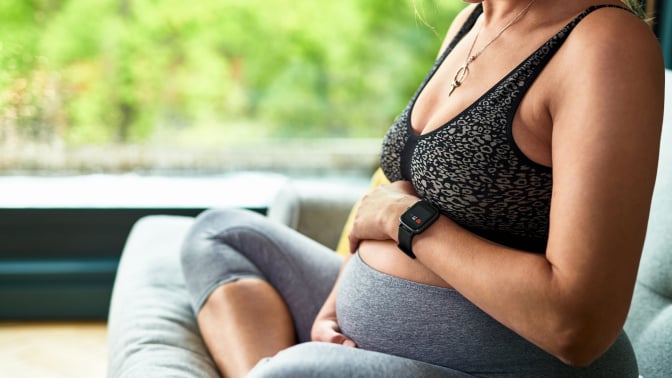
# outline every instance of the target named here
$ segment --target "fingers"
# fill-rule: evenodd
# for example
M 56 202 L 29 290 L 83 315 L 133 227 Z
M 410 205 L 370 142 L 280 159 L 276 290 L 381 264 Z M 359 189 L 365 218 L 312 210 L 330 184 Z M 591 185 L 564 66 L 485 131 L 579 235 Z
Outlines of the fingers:
M 352 347 L 356 347 L 356 343 L 352 340 L 348 338 L 344 335 L 340 333 L 334 332 L 334 333 L 327 342 L 338 344 L 345 346 Z
M 356 343 L 338 331 L 337 327 L 335 330 L 336 325 L 331 322 L 324 322 L 314 327 L 313 332 L 312 339 L 313 341 L 324 342 L 343 345 L 350 347 L 356 347 Z
M 349 245 L 350 253 L 353 254 L 357 251 L 359 244 L 360 240 L 356 236 L 355 237 L 351 231 L 348 235 Z

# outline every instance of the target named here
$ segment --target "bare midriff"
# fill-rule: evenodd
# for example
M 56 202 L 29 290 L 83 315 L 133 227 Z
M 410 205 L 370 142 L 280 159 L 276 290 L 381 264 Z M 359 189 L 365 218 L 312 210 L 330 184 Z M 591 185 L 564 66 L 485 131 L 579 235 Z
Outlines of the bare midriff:
M 360 243 L 359 248 L 359 254 L 363 261 L 372 268 L 383 273 L 393 276 L 411 281 L 440 287 L 451 288 L 449 284 L 416 259 L 412 259 L 405 255 L 397 246 L 395 242 L 391 241 L 365 240 Z

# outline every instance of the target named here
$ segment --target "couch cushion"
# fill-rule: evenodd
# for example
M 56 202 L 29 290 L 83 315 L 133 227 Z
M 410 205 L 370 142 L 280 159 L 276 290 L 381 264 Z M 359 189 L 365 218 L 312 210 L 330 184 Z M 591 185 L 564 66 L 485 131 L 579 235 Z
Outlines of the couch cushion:
M 672 112 L 666 111 L 661 140 L 661 147 L 658 170 L 644 248 L 630 311 L 625 328 L 633 343 L 642 377 L 672 377 L 672 304 Z M 672 71 L 666 71 L 666 101 L 669 105 L 667 109 L 672 109 Z
M 131 232 L 124 250 L 115 282 L 108 321 L 109 377 L 166 377 L 173 376 L 220 377 L 203 343 L 190 306 L 179 262 L 181 243 L 193 219 L 188 217 L 172 216 L 149 216 L 138 221 Z
M 641 263 L 639 279 L 641 283 L 653 288 L 661 294 L 672 299 L 672 122 L 664 131 L 662 139 L 658 171 L 657 175 L 643 255 Z
M 270 203 L 268 217 L 272 220 L 285 224 L 307 236 L 332 249 L 336 249 L 345 223 L 352 205 L 365 193 L 368 186 L 365 180 L 353 180 L 349 182 L 342 180 L 319 179 L 321 180 L 295 180 L 281 188 L 274 200 Z

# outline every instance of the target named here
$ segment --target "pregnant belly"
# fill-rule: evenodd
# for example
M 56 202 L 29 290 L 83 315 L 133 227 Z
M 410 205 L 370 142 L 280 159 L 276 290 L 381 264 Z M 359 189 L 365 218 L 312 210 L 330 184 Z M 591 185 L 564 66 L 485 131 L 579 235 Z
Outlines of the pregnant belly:
M 415 282 L 446 288 L 451 288 L 449 284 L 417 260 L 408 257 L 402 252 L 398 248 L 394 242 L 390 241 L 382 241 L 366 240 L 360 244 L 358 252 L 362 260 L 370 267 L 380 272 L 396 277 Z
M 342 332 L 356 343 L 358 348 L 395 355 L 447 367 L 480 376 L 505 376 L 556 377 L 576 376 L 574 370 L 519 336 L 475 306 L 455 290 L 398 278 L 373 269 L 361 259 L 361 255 L 355 255 L 350 260 L 341 274 L 336 303 L 337 320 Z M 631 355 L 614 355 L 605 364 L 599 365 L 596 370 L 589 370 L 587 376 L 592 376 L 602 368 L 622 361 L 632 361 L 632 348 L 621 348 Z

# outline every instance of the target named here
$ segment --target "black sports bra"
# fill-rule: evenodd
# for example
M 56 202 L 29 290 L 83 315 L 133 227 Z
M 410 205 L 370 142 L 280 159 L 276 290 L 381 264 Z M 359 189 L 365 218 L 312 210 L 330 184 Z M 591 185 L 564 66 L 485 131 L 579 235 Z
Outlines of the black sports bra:
M 520 102 L 532 84 L 578 23 L 591 12 L 604 7 L 619 7 L 614 5 L 601 5 L 588 8 L 547 41 L 499 82 L 466 109 L 436 130 L 419 136 L 413 132 L 410 122 L 411 111 L 420 93 L 461 38 L 471 29 L 482 12 L 482 6 L 478 5 L 456 36 L 439 58 L 407 106 L 388 131 L 383 141 L 381 160 L 381 167 L 389 181 L 410 180 L 418 195 L 438 207 L 442 213 L 465 228 L 487 239 L 515 248 L 544 254 L 547 244 L 552 183 L 552 169 L 531 161 L 521 152 L 513 139 L 512 122 Z

